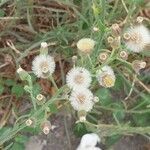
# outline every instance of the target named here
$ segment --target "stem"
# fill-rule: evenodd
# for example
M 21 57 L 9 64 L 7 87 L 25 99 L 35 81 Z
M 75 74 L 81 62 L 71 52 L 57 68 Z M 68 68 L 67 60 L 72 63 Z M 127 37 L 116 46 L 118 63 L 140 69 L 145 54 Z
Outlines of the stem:
M 36 108 L 36 104 L 35 99 L 33 95 L 33 87 L 32 80 L 27 81 L 29 82 L 29 86 L 31 89 L 31 90 L 30 94 L 32 103 L 34 108 L 34 110 L 38 110 Z
M 23 123 L 21 123 L 15 126 L 14 127 L 12 130 L 9 129 L 5 131 L 1 136 L 0 134 L 0 146 L 5 143 L 5 142 L 10 140 L 11 139 L 20 131 L 26 127 L 26 125 L 24 121 Z M 37 118 L 38 121 L 38 116 L 44 111 L 46 107 L 53 103 L 53 102 L 57 100 L 57 98 L 62 92 L 65 88 L 65 86 L 63 86 L 63 87 L 59 89 L 57 93 L 54 95 L 56 96 L 54 96 L 44 104 L 43 104 L 41 108 L 38 109 L 40 110 L 37 110 L 34 114 L 29 117 L 33 118 L 31 117 L 36 118 Z
M 53 85 L 58 92 L 59 89 L 53 77 L 54 76 L 51 76 L 49 77 Z
M 95 131 L 101 135 L 102 136 L 110 136 L 120 134 L 124 135 L 133 134 L 143 134 L 141 135 L 145 134 L 150 133 L 150 127 L 133 127 L 125 125 L 121 126 L 123 125 L 116 125 L 100 124 L 96 124 L 98 125 L 89 122 L 87 121 L 84 123 L 88 126 L 86 127 L 92 127 L 89 129 L 92 129 L 95 133 Z

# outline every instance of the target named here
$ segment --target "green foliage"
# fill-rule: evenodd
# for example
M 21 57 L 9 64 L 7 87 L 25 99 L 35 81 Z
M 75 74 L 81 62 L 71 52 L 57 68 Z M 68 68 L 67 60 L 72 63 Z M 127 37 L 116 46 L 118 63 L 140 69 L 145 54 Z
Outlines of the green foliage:
M 73 129 L 75 135 L 79 137 L 83 136 L 84 134 L 88 133 L 88 132 L 84 123 L 79 123 L 75 124 L 75 125 Z
M 4 90 L 4 86 L 0 84 L 0 96 L 2 94 Z
M 112 99 L 110 90 L 105 88 L 100 88 L 96 91 L 95 95 L 97 95 L 98 96 L 100 100 L 100 104 L 105 106 L 110 105 L 111 102 L 112 104 Z
M 11 88 L 11 93 L 18 97 L 19 97 L 23 96 L 24 92 L 24 89 L 22 85 L 16 84 Z

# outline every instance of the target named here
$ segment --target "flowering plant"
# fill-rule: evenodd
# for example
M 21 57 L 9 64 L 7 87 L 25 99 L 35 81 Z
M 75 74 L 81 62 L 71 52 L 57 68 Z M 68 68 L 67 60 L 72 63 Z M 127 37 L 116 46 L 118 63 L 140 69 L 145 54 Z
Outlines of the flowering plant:
M 80 133 L 83 129 L 87 133 L 92 132 L 92 133 L 84 136 L 77 150 L 94 148 L 92 150 L 101 148 L 96 147 L 96 143 L 100 141 L 100 136 L 102 140 L 108 137 L 132 134 L 139 134 L 149 136 L 150 128 L 147 124 L 147 122 L 143 125 L 138 122 L 138 115 L 142 115 L 144 116 L 150 113 L 149 105 L 150 107 L 149 96 L 150 90 L 144 82 L 143 73 L 148 65 L 147 56 L 148 50 L 147 50 L 150 44 L 150 32 L 148 28 L 148 22 L 144 17 L 138 16 L 131 18 L 133 12 L 129 12 L 126 5 L 123 0 L 123 7 L 127 12 L 126 18 L 120 22 L 114 23 L 111 18 L 114 16 L 110 15 L 110 19 L 102 18 L 107 13 L 103 12 L 99 12 L 99 4 L 103 10 L 107 2 L 103 0 L 101 2 L 93 1 L 88 3 L 92 3 L 92 16 L 94 21 L 89 26 L 86 34 L 79 34 L 66 42 L 65 46 L 59 43 L 57 47 L 64 50 L 63 54 L 70 48 L 73 52 L 64 59 L 70 66 L 65 69 L 62 63 L 62 58 L 58 59 L 57 57 L 60 57 L 61 51 L 57 52 L 51 51 L 50 39 L 45 39 L 38 42 L 36 54 L 33 55 L 32 62 L 29 70 L 24 67 L 21 61 L 26 57 L 31 49 L 28 49 L 21 53 L 16 62 L 17 66 L 16 70 L 19 82 L 21 82 L 23 89 L 29 97 L 32 107 L 28 110 L 27 114 L 22 114 L 16 118 L 13 129 L 4 131 L 0 136 L 0 145 L 3 145 L 10 140 L 15 137 L 17 133 L 27 128 L 33 129 L 38 128 L 38 131 L 48 135 L 55 127 L 50 117 L 53 113 L 53 108 L 55 107 L 57 113 L 62 108 L 74 116 L 75 132 Z M 49 83 L 52 92 L 47 93 L 43 90 L 36 90 L 36 83 L 39 83 L 39 80 L 45 81 Z M 87 142 L 84 142 L 84 138 L 90 141 L 94 141 L 95 144 L 88 145 Z M 86 20 L 80 13 L 80 17 L 86 22 Z M 68 36 L 71 31 L 72 27 L 68 32 Z M 112 6 L 109 2 L 107 6 Z M 12 44 L 7 44 L 12 48 Z M 58 78 L 58 74 L 62 74 Z M 14 44 L 13 48 L 16 51 Z M 114 13 L 115 9 L 111 11 Z M 61 27 L 57 29 L 60 31 Z

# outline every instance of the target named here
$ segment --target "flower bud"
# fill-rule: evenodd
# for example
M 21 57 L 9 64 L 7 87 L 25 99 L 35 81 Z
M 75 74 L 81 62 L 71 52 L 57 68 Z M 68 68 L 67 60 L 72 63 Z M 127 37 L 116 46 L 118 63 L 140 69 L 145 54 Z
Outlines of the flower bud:
M 38 94 L 36 97 L 37 103 L 40 105 L 44 103 L 45 103 L 46 99 L 45 96 L 41 95 L 43 94 Z
M 79 119 L 77 122 L 85 122 L 86 120 L 86 111 L 78 111 L 78 115 Z
M 96 32 L 100 31 L 99 30 L 99 28 L 95 27 L 93 27 L 93 31 Z
M 42 123 L 41 128 L 44 134 L 47 134 L 45 135 L 49 134 L 49 133 L 51 129 L 51 123 L 48 121 L 46 121 Z
M 140 16 L 138 16 L 136 20 L 137 23 L 141 24 L 143 22 L 144 18 Z
M 94 104 L 95 103 L 99 102 L 99 97 L 95 96 L 93 99 Z
M 88 54 L 91 53 L 91 52 L 94 48 L 95 44 L 95 41 L 93 39 L 89 38 L 82 38 L 84 39 L 80 39 L 77 43 L 77 47 L 79 50 L 80 51 L 84 53 L 84 54 Z
M 43 42 L 41 43 L 40 54 L 48 55 L 48 44 L 46 42 Z
M 110 44 L 114 42 L 114 41 L 113 37 L 109 36 L 107 39 L 108 43 Z
M 26 71 L 20 67 L 17 69 L 17 72 L 19 75 L 21 79 L 21 80 L 25 81 L 24 80 L 28 81 L 31 80 L 31 76 L 29 75 L 27 71 Z
M 139 73 L 140 70 L 146 67 L 146 62 L 138 60 L 136 60 L 132 62 L 132 67 L 136 73 Z
M 31 126 L 33 123 L 34 122 L 30 119 L 27 119 L 25 123 L 27 126 Z
M 107 60 L 109 55 L 108 54 L 107 52 L 103 52 L 99 54 L 99 61 L 102 62 L 106 61 Z
M 118 24 L 116 23 L 111 26 L 112 35 L 116 37 L 119 36 L 120 36 L 121 30 Z
M 124 33 L 123 36 L 124 39 L 128 41 L 131 37 L 132 36 L 128 33 Z
M 119 57 L 124 60 L 127 60 L 128 58 L 128 53 L 126 51 L 122 51 L 119 53 Z
M 73 64 L 75 64 L 77 60 L 77 56 L 73 56 L 72 59 Z

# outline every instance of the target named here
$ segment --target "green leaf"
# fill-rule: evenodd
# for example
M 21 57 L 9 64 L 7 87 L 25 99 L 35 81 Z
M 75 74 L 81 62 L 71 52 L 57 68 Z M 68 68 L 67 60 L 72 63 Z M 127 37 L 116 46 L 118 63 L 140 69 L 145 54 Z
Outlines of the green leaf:
M 54 113 L 57 113 L 58 110 L 56 104 L 52 104 L 49 106 L 50 112 Z
M 2 94 L 4 90 L 4 86 L 2 85 L 0 85 L 0 96 Z
M 33 96 L 36 97 L 40 92 L 41 94 L 41 86 L 37 83 L 36 82 L 33 86 Z
M 135 114 L 133 115 L 133 119 L 137 126 L 142 126 L 140 127 L 149 126 L 150 120 L 149 115 L 150 117 L 150 113 L 146 113 L 148 114 Z
M 24 91 L 24 89 L 22 85 L 14 85 L 11 90 L 11 93 L 17 96 L 17 97 L 21 97 L 23 95 Z
M 73 130 L 75 135 L 79 137 L 80 137 L 87 133 L 88 132 L 84 123 L 79 123 L 75 124 L 75 126 Z
M 107 137 L 106 140 L 106 145 L 109 147 L 116 143 L 122 136 L 120 135 L 113 135 L 115 136 Z
M 8 86 L 12 86 L 16 84 L 14 80 L 8 79 L 6 81 L 5 79 L 5 84 Z
M 5 13 L 3 9 L 0 9 L 0 17 L 4 17 Z
M 122 111 L 120 110 L 124 109 L 122 104 L 120 103 L 114 103 L 110 106 L 116 109 L 117 110 L 113 112 L 113 113 L 119 121 L 123 120 L 125 116 L 125 113 Z
M 19 143 L 14 143 L 11 149 L 9 150 L 24 150 L 25 149 L 24 145 L 23 145 Z
M 119 90 L 123 89 L 124 84 L 124 80 L 121 76 L 117 75 L 116 78 L 115 84 L 113 88 L 113 90 L 121 91 Z
M 28 137 L 23 135 L 18 135 L 15 139 L 16 142 L 19 143 L 26 143 L 28 141 Z
M 111 104 L 109 103 L 112 103 L 112 99 L 111 94 L 109 90 L 110 89 L 103 88 L 101 88 L 97 90 L 95 94 L 98 96 L 100 101 L 101 105 L 105 105 L 104 106 Z

